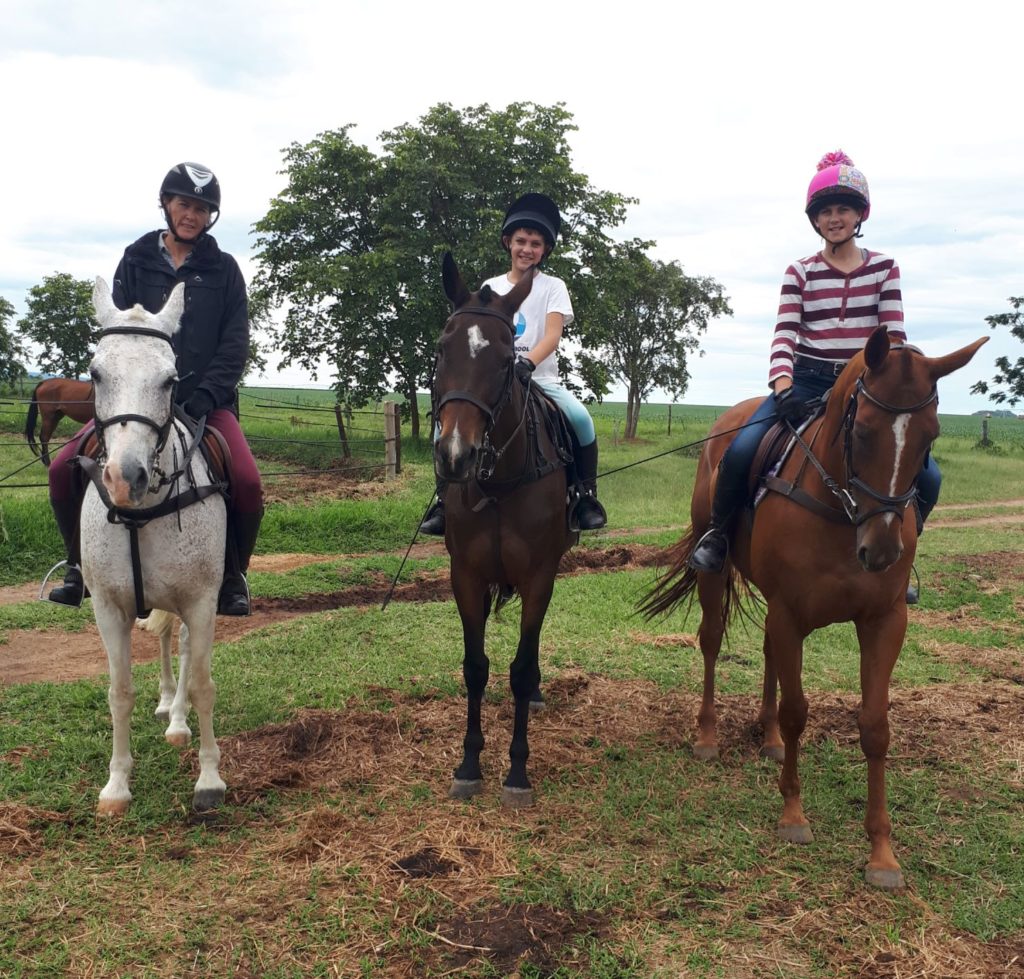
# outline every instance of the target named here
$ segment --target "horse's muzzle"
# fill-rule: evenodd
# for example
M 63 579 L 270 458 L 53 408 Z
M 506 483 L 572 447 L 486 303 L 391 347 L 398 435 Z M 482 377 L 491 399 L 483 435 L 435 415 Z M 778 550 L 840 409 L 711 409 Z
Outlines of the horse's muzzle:
M 459 483 L 467 482 L 474 476 L 480 452 L 477 447 L 464 441 L 457 436 L 441 437 L 434 444 L 435 471 L 438 477 L 448 482 Z
M 102 481 L 113 503 L 119 507 L 136 507 L 142 505 L 149 487 L 149 468 L 137 460 L 124 460 L 120 463 L 110 460 L 103 468 Z

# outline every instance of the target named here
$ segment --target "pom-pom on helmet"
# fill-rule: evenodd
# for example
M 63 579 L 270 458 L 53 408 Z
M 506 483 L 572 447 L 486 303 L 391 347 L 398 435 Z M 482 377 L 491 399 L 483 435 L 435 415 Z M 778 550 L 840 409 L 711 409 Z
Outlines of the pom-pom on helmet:
M 166 197 L 175 196 L 188 198 L 204 202 L 210 207 L 211 218 L 203 234 L 215 224 L 220 214 L 221 193 L 219 183 L 213 171 L 201 164 L 193 162 L 183 162 L 173 167 L 166 175 L 160 187 L 160 200 L 170 227 L 171 223 L 166 208 Z
M 861 211 L 860 222 L 866 221 L 870 212 L 870 198 L 867 180 L 863 173 L 855 167 L 852 160 L 840 149 L 822 157 L 817 166 L 817 172 L 808 186 L 805 212 L 814 227 L 816 214 L 824 206 L 839 202 L 851 204 Z
M 538 193 L 529 193 L 522 196 L 511 205 L 506 212 L 501 231 L 504 246 L 504 238 L 519 228 L 526 227 L 540 232 L 546 241 L 548 254 L 553 248 L 561 227 L 561 219 L 557 206 L 548 196 Z

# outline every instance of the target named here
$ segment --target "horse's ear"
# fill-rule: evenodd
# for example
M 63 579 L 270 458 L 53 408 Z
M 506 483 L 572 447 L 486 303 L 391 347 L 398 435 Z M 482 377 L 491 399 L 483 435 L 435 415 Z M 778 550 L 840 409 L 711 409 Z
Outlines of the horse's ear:
M 450 252 L 446 251 L 443 256 L 442 267 L 442 278 L 445 293 L 455 309 L 459 308 L 467 302 L 470 294 L 462 279 L 454 259 Z
M 990 337 L 984 336 L 959 350 L 939 358 L 929 359 L 929 371 L 933 380 L 943 377 L 965 366 L 973 357 L 980 347 L 987 343 Z
M 164 306 L 161 310 L 159 316 L 163 326 L 171 337 L 177 332 L 184 309 L 184 283 L 179 282 L 172 290 Z
M 519 308 L 531 292 L 534 278 L 538 271 L 537 266 L 533 266 L 522 277 L 515 287 L 502 297 L 502 304 L 511 316 Z
M 92 298 L 97 320 L 102 324 L 118 311 L 113 302 L 110 289 L 104 279 L 97 277 L 94 283 Z
M 864 349 L 864 357 L 866 366 L 871 370 L 878 370 L 888 355 L 891 346 L 888 330 L 885 326 L 879 326 L 872 333 Z

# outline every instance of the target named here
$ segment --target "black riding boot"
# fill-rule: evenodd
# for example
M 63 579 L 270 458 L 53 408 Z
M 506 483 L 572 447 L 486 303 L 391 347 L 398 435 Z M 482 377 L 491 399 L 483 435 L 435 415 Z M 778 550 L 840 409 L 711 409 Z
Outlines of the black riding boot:
M 597 498 L 597 488 L 598 446 L 596 440 L 587 446 L 574 446 L 577 477 L 583 485 L 584 492 L 576 502 L 573 515 L 575 524 L 579 530 L 597 530 L 607 525 L 607 514 Z
M 712 505 L 711 522 L 707 530 L 697 543 L 688 560 L 689 568 L 710 573 L 718 573 L 722 571 L 729 552 L 729 536 L 734 515 L 742 504 L 742 499 L 737 499 L 736 489 L 726 477 L 724 470 L 720 468 Z
M 439 536 L 444 536 L 446 531 L 444 504 L 444 493 L 447 485 L 445 481 L 438 479 L 436 488 L 437 496 L 436 500 L 428 511 L 419 528 L 420 532 L 428 535 Z
M 63 584 L 52 589 L 47 596 L 49 601 L 67 606 L 80 607 L 84 598 L 90 595 L 85 587 L 80 567 L 81 562 L 79 550 L 78 528 L 81 500 L 75 495 L 68 501 L 50 500 L 58 527 L 65 544 L 68 561 L 65 572 Z
M 257 540 L 263 513 L 262 509 L 255 514 L 229 512 L 225 567 L 225 572 L 218 600 L 218 614 L 230 616 L 248 616 L 251 612 L 249 593 L 245 575 Z

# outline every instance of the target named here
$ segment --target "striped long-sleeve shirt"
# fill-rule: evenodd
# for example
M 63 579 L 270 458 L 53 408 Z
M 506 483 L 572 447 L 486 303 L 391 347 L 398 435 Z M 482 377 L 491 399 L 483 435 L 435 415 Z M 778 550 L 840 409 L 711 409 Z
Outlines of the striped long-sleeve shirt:
M 829 265 L 820 254 L 796 262 L 787 269 L 782 286 L 778 316 L 771 349 L 769 383 L 783 376 L 792 376 L 794 356 L 845 362 L 864 347 L 873 330 L 881 324 L 887 327 L 894 340 L 905 342 L 899 269 L 893 258 L 866 250 L 863 264 L 848 274 Z

